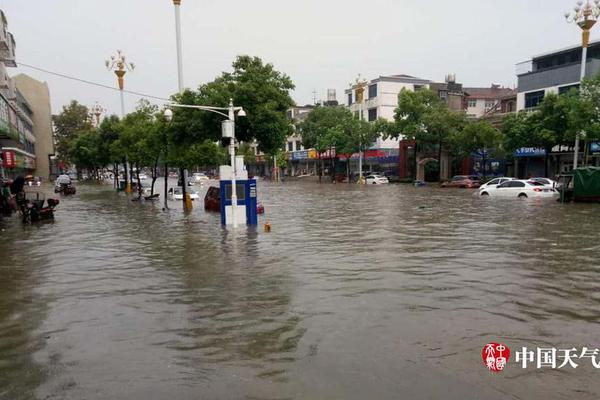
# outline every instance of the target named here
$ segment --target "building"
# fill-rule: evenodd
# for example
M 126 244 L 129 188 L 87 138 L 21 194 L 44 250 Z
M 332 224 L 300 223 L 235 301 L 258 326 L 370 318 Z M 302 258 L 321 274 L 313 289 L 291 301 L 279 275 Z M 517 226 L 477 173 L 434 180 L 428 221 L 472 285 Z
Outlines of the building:
M 8 75 L 5 67 L 16 67 L 15 54 L 16 45 L 13 35 L 7 30 L 8 24 L 4 13 L 0 10 L 0 149 L 2 156 L 2 167 L 0 174 L 4 177 L 13 177 L 19 175 L 34 174 L 36 167 L 35 144 L 36 140 L 33 134 L 33 111 L 29 103 L 16 87 L 15 83 Z
M 52 126 L 50 96 L 48 86 L 46 82 L 41 82 L 25 74 L 19 74 L 13 78 L 18 91 L 24 98 L 33 112 L 32 120 L 33 124 L 33 135 L 35 138 L 35 150 L 36 166 L 35 175 L 39 176 L 46 180 L 50 178 L 51 163 L 50 160 L 54 154 L 53 131 Z
M 531 60 L 517 64 L 516 71 L 518 79 L 517 110 L 534 110 L 546 96 L 551 93 L 560 95 L 580 86 L 580 80 L 582 48 L 578 45 L 534 56 Z M 514 155 L 514 175 L 521 177 L 534 175 L 539 176 L 544 175 L 546 153 L 544 149 L 531 148 L 527 149 L 519 149 Z M 555 146 L 548 155 L 549 173 L 552 177 L 556 173 L 569 172 L 573 167 L 573 161 L 574 155 L 572 146 Z M 600 40 L 589 43 L 586 67 L 586 77 L 592 77 L 600 71 Z M 590 143 L 590 150 L 589 157 L 590 164 L 600 165 L 600 158 L 593 150 L 595 143 Z M 580 152 L 585 151 L 585 146 L 581 146 Z M 580 154 L 580 160 L 585 154 Z
M 580 76 L 582 49 L 580 45 L 533 56 L 531 60 L 517 64 L 518 89 L 517 102 L 517 111 L 535 108 L 543 99 L 546 94 L 553 93 L 559 94 L 567 92 L 572 88 L 578 88 L 580 83 Z M 600 40 L 590 43 L 588 50 L 586 69 L 586 77 L 592 77 L 600 71 Z
M 456 76 L 453 74 L 448 74 L 445 79 L 444 83 L 429 83 L 429 89 L 437 93 L 438 97 L 447 103 L 449 111 L 463 112 L 465 101 L 465 91 L 462 84 L 456 82 Z
M 501 87 L 500 85 L 493 84 L 487 88 L 476 87 L 464 88 L 465 98 L 464 108 L 468 118 L 481 118 L 487 115 L 499 112 L 506 113 L 514 112 L 517 108 L 516 99 L 517 91 L 513 89 Z

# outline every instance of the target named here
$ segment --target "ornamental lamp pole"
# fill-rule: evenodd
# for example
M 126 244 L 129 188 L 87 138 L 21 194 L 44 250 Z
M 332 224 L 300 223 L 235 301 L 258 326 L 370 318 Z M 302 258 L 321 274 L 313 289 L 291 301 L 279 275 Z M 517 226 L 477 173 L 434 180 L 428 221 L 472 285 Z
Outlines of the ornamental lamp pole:
M 580 76 L 580 84 L 583 83 L 586 73 L 587 55 L 587 51 L 589 44 L 591 30 L 594 26 L 600 16 L 600 0 L 596 0 L 592 3 L 588 0 L 585 3 L 581 0 L 579 0 L 574 8 L 572 13 L 570 12 L 565 13 L 565 18 L 568 23 L 573 23 L 579 26 L 582 30 L 582 58 Z M 580 136 L 583 132 L 576 134 L 574 152 L 573 170 L 578 167 L 578 159 Z
M 135 70 L 135 65 L 126 61 L 126 57 L 121 50 L 117 50 L 117 55 L 111 56 L 110 60 L 106 60 L 105 63 L 107 69 L 114 72 L 117 77 L 118 85 L 120 93 L 121 113 L 121 119 L 124 119 L 125 115 L 124 90 L 124 78 L 127 72 Z M 125 169 L 126 193 L 130 194 L 132 192 L 130 180 L 128 176 L 128 162 L 127 155 L 125 155 Z
M 365 101 L 364 94 L 367 81 L 363 79 L 361 79 L 361 75 L 359 74 L 355 81 L 355 83 L 351 86 L 355 88 L 356 94 L 356 101 L 359 105 L 359 118 L 361 121 L 364 120 L 364 107 Z M 358 184 L 364 184 L 363 171 L 363 165 L 362 142 L 362 138 L 359 142 L 359 177 Z
M 100 117 L 106 110 L 97 102 L 90 108 L 91 114 L 95 117 L 95 121 L 94 122 L 97 129 L 100 125 Z

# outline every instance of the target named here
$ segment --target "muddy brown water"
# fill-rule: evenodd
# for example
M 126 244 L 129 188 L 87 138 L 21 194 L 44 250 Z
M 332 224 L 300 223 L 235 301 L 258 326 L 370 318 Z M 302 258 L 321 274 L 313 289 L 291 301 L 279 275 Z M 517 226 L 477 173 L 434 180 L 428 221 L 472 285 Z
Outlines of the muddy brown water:
M 396 185 L 376 187 L 290 182 L 276 184 L 260 182 L 259 195 L 268 212 L 259 223 L 271 222 L 272 232 L 244 227 L 232 232 L 221 227 L 218 214 L 206 213 L 197 201 L 192 212 L 184 216 L 179 203 L 172 202 L 170 212 L 161 211 L 162 203 L 135 203 L 103 185 L 80 185 L 76 196 L 61 199 L 54 222 L 23 227 L 17 217 L 0 220 L 0 399 L 333 399 L 501 399 L 597 399 L 600 395 L 600 372 L 587 363 L 576 369 L 551 370 L 521 369 L 514 361 L 514 352 L 525 347 L 600 347 L 600 205 L 561 205 L 552 201 L 480 199 L 468 190 L 447 190 Z M 513 352 L 506 371 L 495 375 L 484 368 L 481 357 L 482 345 L 491 341 L 506 343 Z

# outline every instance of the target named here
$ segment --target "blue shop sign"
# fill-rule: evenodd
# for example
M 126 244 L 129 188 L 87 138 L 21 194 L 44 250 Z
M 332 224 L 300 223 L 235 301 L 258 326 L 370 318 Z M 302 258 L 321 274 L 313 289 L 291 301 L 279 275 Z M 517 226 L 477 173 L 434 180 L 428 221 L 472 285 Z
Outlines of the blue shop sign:
M 302 151 L 297 151 L 292 153 L 292 160 L 303 160 L 308 159 L 308 151 L 306 150 Z
M 514 154 L 514 157 L 539 157 L 547 155 L 545 149 L 541 148 L 531 147 L 525 147 L 523 148 L 517 149 Z
M 590 145 L 590 150 L 591 154 L 600 154 L 600 142 L 591 142 Z

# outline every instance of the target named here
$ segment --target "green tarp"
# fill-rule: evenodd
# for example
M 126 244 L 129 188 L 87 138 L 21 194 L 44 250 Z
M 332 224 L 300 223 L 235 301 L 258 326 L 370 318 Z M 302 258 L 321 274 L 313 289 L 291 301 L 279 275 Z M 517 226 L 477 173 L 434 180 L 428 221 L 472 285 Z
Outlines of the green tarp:
M 579 198 L 600 197 L 600 167 L 588 167 L 574 170 L 574 198 Z

